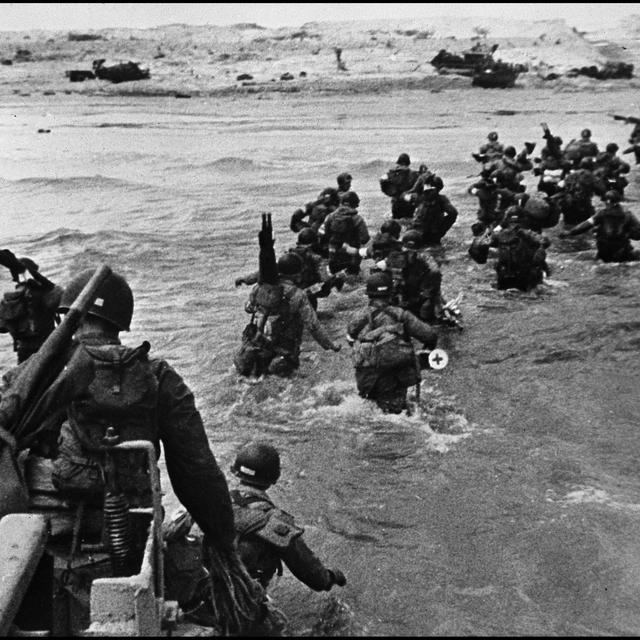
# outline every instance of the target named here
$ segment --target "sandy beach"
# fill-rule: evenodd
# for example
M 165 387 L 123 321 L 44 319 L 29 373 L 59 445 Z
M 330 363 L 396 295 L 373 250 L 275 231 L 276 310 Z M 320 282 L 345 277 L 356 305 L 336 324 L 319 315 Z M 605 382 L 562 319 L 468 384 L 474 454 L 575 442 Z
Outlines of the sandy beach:
M 589 66 L 603 67 L 607 62 L 624 62 L 640 68 L 640 16 L 633 16 L 615 29 L 585 32 L 569 27 L 564 20 L 519 21 L 515 20 L 431 19 L 309 23 L 293 28 L 266 29 L 257 24 L 242 23 L 227 27 L 176 24 L 150 29 L 108 29 L 84 31 L 0 32 L 0 95 L 57 94 L 216 96 L 281 92 L 373 93 L 412 88 L 436 90 L 471 86 L 471 78 L 438 74 L 429 61 L 442 49 L 458 54 L 478 42 L 499 45 L 494 58 L 527 66 L 528 71 L 519 76 L 516 87 L 550 87 L 560 91 L 607 91 L 640 86 L 639 79 L 597 80 L 585 76 L 567 77 L 569 70 Z M 70 70 L 91 70 L 93 60 L 103 58 L 108 62 L 133 61 L 150 70 L 150 79 L 115 84 L 99 79 L 71 82 L 65 73 Z M 338 49 L 343 68 L 338 70 Z

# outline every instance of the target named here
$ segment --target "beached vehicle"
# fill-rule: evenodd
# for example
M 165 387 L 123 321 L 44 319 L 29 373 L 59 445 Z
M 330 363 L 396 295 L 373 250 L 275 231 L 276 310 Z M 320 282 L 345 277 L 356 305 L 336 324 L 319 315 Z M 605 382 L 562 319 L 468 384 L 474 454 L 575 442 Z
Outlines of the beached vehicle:
M 114 83 L 137 80 L 146 79 L 150 78 L 150 71 L 148 67 L 141 67 L 139 63 L 130 61 L 107 64 L 105 59 L 98 59 L 93 61 L 93 71 L 98 79 L 108 80 Z
M 473 76 L 476 71 L 479 67 L 485 67 L 494 63 L 493 54 L 497 49 L 499 45 L 495 44 L 489 48 L 477 42 L 471 49 L 463 51 L 461 55 L 449 52 L 442 48 L 435 57 L 429 62 L 435 67 L 439 74 L 454 74 L 468 76 Z
M 499 61 L 489 66 L 479 68 L 475 70 L 473 74 L 472 85 L 487 88 L 509 88 L 515 86 L 515 82 L 520 72 L 519 66 L 503 63 Z
M 494 59 L 493 55 L 499 46 L 495 44 L 490 48 L 480 43 L 476 43 L 471 49 L 462 52 L 462 55 L 451 53 L 443 49 L 431 60 L 431 64 L 436 68 L 439 74 L 453 74 L 473 77 L 472 85 L 488 88 L 504 88 L 513 87 L 519 74 L 527 69 L 521 65 L 513 65 Z

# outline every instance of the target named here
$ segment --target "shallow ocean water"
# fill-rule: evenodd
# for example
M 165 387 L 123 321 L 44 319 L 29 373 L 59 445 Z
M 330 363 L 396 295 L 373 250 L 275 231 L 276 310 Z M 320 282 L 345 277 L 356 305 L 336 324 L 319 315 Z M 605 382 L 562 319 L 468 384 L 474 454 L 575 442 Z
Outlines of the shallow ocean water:
M 497 292 L 491 265 L 475 265 L 466 254 L 477 203 L 466 191 L 479 167 L 470 156 L 494 128 L 506 144 L 542 143 L 542 120 L 567 142 L 588 125 L 600 147 L 613 140 L 624 150 L 631 127 L 612 120 L 610 113 L 639 115 L 634 92 L 594 93 L 463 89 L 364 96 L 271 95 L 220 99 L 120 98 L 54 96 L 42 101 L 13 97 L 0 106 L 0 193 L 3 209 L 2 246 L 37 260 L 44 274 L 63 285 L 79 270 L 106 262 L 129 278 L 137 301 L 129 344 L 150 340 L 153 354 L 167 358 L 193 389 L 219 463 L 226 471 L 237 447 L 255 436 L 273 440 L 283 453 L 283 475 L 271 495 L 306 527 L 305 538 L 327 564 L 345 570 L 349 585 L 328 595 L 313 593 L 286 573 L 270 591 L 296 633 L 374 635 L 637 634 L 640 630 L 640 546 L 636 533 L 640 516 L 639 303 L 640 264 L 606 265 L 595 263 L 592 238 L 558 241 L 557 228 L 549 230 L 552 276 L 538 293 Z M 344 336 L 348 316 L 366 303 L 361 281 L 349 282 L 343 291 L 319 302 L 319 316 L 343 347 L 339 355 L 323 351 L 309 338 L 305 343 L 300 371 L 292 380 L 268 379 L 251 386 L 234 374 L 232 356 L 248 318 L 243 309 L 249 288 L 234 288 L 235 277 L 256 270 L 260 212 L 272 212 L 278 250 L 296 242 L 288 227 L 290 215 L 345 170 L 351 172 L 369 228 L 376 230 L 390 209 L 377 181 L 403 150 L 444 177 L 445 190 L 461 215 L 444 242 L 443 291 L 449 298 L 462 290 L 465 331 L 441 336 L 451 362 L 443 372 L 424 371 L 419 408 L 413 416 L 386 416 L 358 396 Z M 638 216 L 639 168 L 632 167 L 627 204 Z M 3 372 L 15 362 L 8 336 L 0 339 L 0 366 Z M 8 271 L 0 275 L 5 290 L 13 288 Z

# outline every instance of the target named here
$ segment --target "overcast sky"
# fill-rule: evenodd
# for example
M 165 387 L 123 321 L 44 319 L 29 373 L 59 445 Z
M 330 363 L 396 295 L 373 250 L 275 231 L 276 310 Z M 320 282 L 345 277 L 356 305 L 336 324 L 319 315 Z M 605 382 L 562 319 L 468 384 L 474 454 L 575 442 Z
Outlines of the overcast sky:
M 224 25 L 242 22 L 253 22 L 265 27 L 298 26 L 309 21 L 349 20 L 443 16 L 493 16 L 537 20 L 553 18 L 565 18 L 570 26 L 581 28 L 598 25 L 608 26 L 631 14 L 640 14 L 640 3 L 396 3 L 379 3 L 123 3 L 0 3 L 0 30 L 22 30 L 45 29 L 57 30 L 78 29 L 98 29 L 112 27 L 146 28 L 174 23 Z

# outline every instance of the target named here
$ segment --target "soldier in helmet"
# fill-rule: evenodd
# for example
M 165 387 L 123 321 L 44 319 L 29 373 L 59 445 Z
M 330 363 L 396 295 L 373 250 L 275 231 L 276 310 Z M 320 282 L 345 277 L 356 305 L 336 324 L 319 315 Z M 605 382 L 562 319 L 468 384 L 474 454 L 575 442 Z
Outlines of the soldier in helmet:
M 0 253 L 0 264 L 8 268 L 16 284 L 14 291 L 5 293 L 0 303 L 0 333 L 9 333 L 13 340 L 13 349 L 16 353 L 18 363 L 22 362 L 39 349 L 54 328 L 57 315 L 57 309 L 63 290 L 40 273 L 38 265 L 32 260 L 25 257 L 18 260 L 10 250 L 4 248 Z
M 626 176 L 630 171 L 630 165 L 621 159 L 617 154 L 619 147 L 616 143 L 610 143 L 606 145 L 606 150 L 598 155 L 595 160 L 594 177 L 598 182 L 602 191 L 606 193 L 606 191 L 613 190 L 617 191 L 623 196 L 624 190 L 628 185 L 628 180 Z
M 315 340 L 326 350 L 340 351 L 341 346 L 332 340 L 320 323 L 307 295 L 298 285 L 303 269 L 303 261 L 296 253 L 286 252 L 277 261 L 277 283 L 272 284 L 260 282 L 254 286 L 245 309 L 251 316 L 251 320 L 243 332 L 241 347 L 234 357 L 234 363 L 239 375 L 259 377 L 264 374 L 273 374 L 285 377 L 290 376 L 299 366 L 299 358 L 304 329 L 307 329 Z
M 317 252 L 318 236 L 314 230 L 308 227 L 299 232 L 296 245 L 286 252 L 296 254 L 302 261 L 302 270 L 295 280 L 296 285 L 305 291 L 314 310 L 317 310 L 318 298 L 328 297 L 334 288 L 340 292 L 345 282 L 343 271 L 332 275 L 323 263 L 323 257 Z M 256 284 L 259 280 L 259 270 L 251 274 L 236 279 L 235 286 Z
M 577 235 L 593 229 L 595 234 L 597 251 L 596 257 L 606 262 L 622 262 L 640 259 L 640 252 L 632 247 L 631 240 L 640 240 L 640 222 L 633 213 L 623 207 L 620 203 L 622 198 L 619 192 L 611 190 L 606 192 L 604 198 L 605 206 L 596 212 L 593 216 L 569 230 L 560 233 L 559 237 L 564 238 Z
M 380 233 L 387 234 L 392 238 L 399 241 L 402 231 L 402 227 L 398 221 L 392 218 L 386 220 L 381 224 L 380 229 Z
M 353 348 L 352 354 L 358 391 L 360 396 L 374 400 L 383 411 L 389 413 L 400 413 L 407 408 L 407 389 L 420 382 L 420 371 L 412 341 L 412 337 L 422 343 L 426 349 L 433 349 L 437 343 L 437 334 L 429 325 L 421 321 L 410 312 L 392 304 L 394 289 L 392 277 L 387 271 L 370 274 L 366 283 L 366 293 L 370 304 L 348 324 L 347 337 Z
M 593 195 L 603 195 L 601 181 L 597 180 L 593 173 L 594 167 L 594 157 L 588 156 L 581 159 L 577 169 L 572 169 L 562 182 L 562 189 L 560 197 L 558 198 L 562 213 L 564 225 L 574 225 L 584 221 L 595 213 L 592 201 Z
M 586 128 L 581 131 L 579 140 L 574 139 L 569 142 L 564 151 L 564 158 L 569 161 L 574 169 L 579 168 L 581 160 L 585 158 L 595 158 L 599 154 L 599 150 L 597 144 L 591 140 L 592 133 L 590 129 Z
M 488 142 L 482 145 L 479 149 L 478 153 L 472 153 L 472 156 L 479 162 L 484 163 L 482 164 L 490 163 L 502 157 L 504 151 L 504 147 L 498 140 L 499 137 L 497 131 L 491 131 L 487 137 Z
M 349 172 L 343 172 L 337 176 L 336 180 L 338 185 L 337 191 L 338 199 L 344 194 L 350 191 L 352 191 L 351 187 L 353 178 Z
M 541 125 L 544 133 L 543 137 L 546 141 L 545 145 L 541 150 L 541 155 L 539 160 L 539 164 L 534 170 L 534 174 L 541 176 L 538 185 L 538 189 L 550 196 L 554 195 L 560 190 L 559 183 L 568 171 L 571 165 L 569 161 L 565 159 L 562 149 L 563 142 L 561 137 L 552 135 L 547 123 L 542 122 Z
M 355 192 L 349 191 L 341 195 L 341 206 L 326 217 L 322 230 L 327 240 L 329 251 L 329 269 L 332 274 L 345 270 L 347 274 L 357 275 L 360 271 L 360 264 L 362 259 L 357 250 L 364 246 L 370 239 L 369 231 L 365 221 L 358 211 L 360 200 Z M 348 251 L 349 247 L 357 251 Z
M 398 158 L 395 167 L 391 168 L 387 173 L 380 178 L 380 186 L 383 193 L 391 198 L 391 214 L 393 219 L 407 218 L 411 217 L 415 209 L 415 204 L 412 198 L 406 198 L 402 197 L 413 188 L 420 175 L 420 173 L 410 168 L 411 161 L 408 153 L 401 153 Z
M 146 457 L 140 451 L 115 451 L 105 456 L 107 436 L 110 444 L 138 440 L 152 441 L 159 456 L 161 443 L 170 481 L 176 496 L 189 511 L 206 536 L 207 543 L 225 557 L 235 557 L 233 516 L 227 483 L 211 450 L 201 416 L 195 405 L 193 394 L 180 376 L 166 360 L 150 355 L 150 345 L 146 341 L 135 347 L 122 344 L 119 333 L 129 330 L 134 308 L 134 294 L 123 276 L 113 271 L 100 286 L 95 301 L 78 327 L 64 369 L 48 391 L 48 402 L 56 411 L 57 421 L 47 421 L 47 433 L 39 432 L 38 438 L 54 434 L 58 443 L 58 451 L 50 451 L 46 461 L 37 446 L 31 447 L 26 466 L 46 471 L 46 484 L 55 486 L 70 513 L 61 521 L 51 516 L 58 546 L 70 551 L 69 567 L 75 561 L 79 547 L 73 539 L 96 545 L 107 538 L 100 525 L 104 499 L 116 495 L 125 507 L 151 507 L 152 493 Z M 123 575 L 130 575 L 141 561 L 149 520 L 138 518 L 129 520 L 131 535 L 129 544 L 120 523 L 123 549 L 126 559 L 121 558 Z M 65 289 L 58 306 L 59 313 L 66 314 L 95 271 L 89 268 L 75 276 Z M 75 592 L 75 604 L 88 601 L 87 584 L 71 582 L 64 587 Z M 198 593 L 192 603 L 193 609 L 210 607 L 210 594 L 205 590 Z M 11 393 L 14 372 L 5 374 L 2 394 Z M 88 610 L 83 610 L 78 620 L 79 629 L 89 626 Z M 98 566 L 100 577 L 104 576 L 104 566 Z M 95 577 L 86 566 L 86 576 Z M 72 508 L 76 511 L 75 525 Z
M 424 184 L 418 196 L 416 207 L 410 227 L 422 233 L 422 244 L 431 246 L 440 245 L 442 239 L 454 224 L 458 216 L 458 211 L 446 196 L 440 193 L 444 185 L 442 179 L 438 176 L 433 176 L 433 178 Z
M 471 257 L 478 263 L 483 264 L 486 260 L 490 248 L 497 249 L 497 258 L 495 266 L 497 275 L 497 289 L 516 288 L 527 292 L 542 282 L 544 272 L 548 272 L 548 267 L 546 263 L 546 249 L 550 244 L 547 238 L 527 228 L 524 223 L 522 208 L 516 205 L 511 205 L 507 210 L 501 225 L 497 227 L 489 234 L 483 251 L 470 252 Z
M 340 202 L 340 198 L 338 190 L 329 186 L 321 192 L 316 200 L 306 204 L 304 208 L 297 209 L 292 215 L 290 222 L 290 226 L 291 230 L 297 233 L 303 229 L 309 227 L 317 233 L 322 226 L 327 215 L 339 207 Z M 320 237 L 319 249 L 325 257 L 327 248 L 323 237 Z
M 431 324 L 435 323 L 442 319 L 442 302 L 441 287 L 442 275 L 438 264 L 428 251 L 423 251 L 424 245 L 422 233 L 415 229 L 410 229 L 403 235 L 400 247 L 394 248 L 390 251 L 384 261 L 383 269 L 387 270 L 392 277 L 394 288 L 393 302 L 402 308 L 408 310 L 422 320 Z
M 231 490 L 239 553 L 250 575 L 266 589 L 276 573 L 281 576 L 284 564 L 296 578 L 315 591 L 329 591 L 334 585 L 343 586 L 347 583 L 344 574 L 339 569 L 328 569 L 305 543 L 302 537 L 304 530 L 296 524 L 293 516 L 278 508 L 267 494 L 267 490 L 278 481 L 281 471 L 280 456 L 276 448 L 267 442 L 255 441 L 246 445 L 239 450 L 230 471 L 239 479 L 239 485 Z

